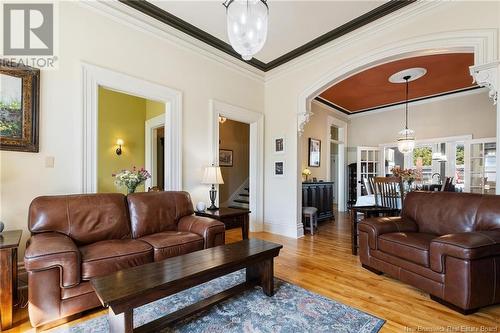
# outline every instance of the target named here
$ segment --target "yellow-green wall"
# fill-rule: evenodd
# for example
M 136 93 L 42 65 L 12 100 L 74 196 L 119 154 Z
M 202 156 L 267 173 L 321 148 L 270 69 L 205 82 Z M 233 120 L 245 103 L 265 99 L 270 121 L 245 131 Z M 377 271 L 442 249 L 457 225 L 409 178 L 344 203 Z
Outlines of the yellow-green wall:
M 163 103 L 158 102 L 150 100 L 146 100 L 146 119 L 148 120 L 157 116 L 165 113 L 165 104 Z
M 145 121 L 163 113 L 165 107 L 163 103 L 148 100 L 138 97 L 113 91 L 100 87 L 99 89 L 98 122 L 98 192 L 102 193 L 109 192 L 117 192 L 126 193 L 126 188 L 116 188 L 112 175 L 119 172 L 124 169 L 130 169 L 134 167 L 140 168 L 145 166 Z M 121 156 L 116 155 L 116 140 L 121 138 L 124 142 Z M 137 187 L 137 191 L 144 191 L 144 185 Z
M 124 169 L 129 169 L 135 166 L 139 168 L 144 166 L 145 150 L 145 131 L 144 126 L 146 111 L 146 100 L 141 98 L 108 90 L 100 87 L 99 92 L 98 133 L 98 192 L 119 192 L 126 193 L 126 189 L 116 187 L 112 175 Z M 124 142 L 121 156 L 116 155 L 116 140 L 121 138 Z M 144 186 L 137 187 L 137 191 L 144 191 Z

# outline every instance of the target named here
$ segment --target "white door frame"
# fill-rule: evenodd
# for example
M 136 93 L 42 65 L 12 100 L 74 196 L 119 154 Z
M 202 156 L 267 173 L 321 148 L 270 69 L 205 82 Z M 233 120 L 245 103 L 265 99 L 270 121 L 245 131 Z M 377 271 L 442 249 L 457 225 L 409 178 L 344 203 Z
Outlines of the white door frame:
M 146 170 L 150 171 L 151 175 L 150 179 L 146 180 L 145 185 L 146 189 L 153 186 L 152 185 L 154 182 L 156 176 L 157 160 L 157 155 L 153 152 L 156 152 L 157 148 L 157 141 L 155 136 L 153 135 L 155 130 L 161 127 L 165 127 L 165 115 L 160 115 L 147 120 L 146 119 L 145 126 L 145 166 Z
M 347 191 L 345 184 L 345 174 L 346 168 L 345 168 L 347 140 L 347 122 L 341 120 L 331 116 L 327 117 L 326 144 L 326 153 L 328 158 L 326 160 L 326 167 L 327 173 L 326 177 L 327 181 L 331 181 L 331 142 L 331 127 L 333 126 L 338 128 L 338 148 L 338 157 L 337 164 L 338 168 L 337 179 L 337 184 L 333 185 L 337 187 L 337 206 L 339 211 L 346 211 L 347 207 L 345 198 Z
M 98 127 L 98 91 L 100 86 L 116 91 L 164 103 L 165 109 L 165 190 L 182 190 L 182 93 L 174 89 L 121 73 L 86 63 L 82 63 L 82 96 L 84 120 L 83 125 L 83 152 L 82 193 L 95 193 L 97 189 L 97 157 Z
M 260 113 L 219 101 L 210 99 L 209 104 L 211 124 L 210 129 L 211 146 L 210 159 L 209 164 L 218 165 L 219 153 L 219 114 L 229 119 L 249 124 L 250 128 L 249 184 L 250 206 L 250 231 L 255 232 L 263 231 L 263 202 L 264 192 L 263 181 L 264 177 L 263 173 L 264 167 L 263 163 L 264 159 L 264 115 Z

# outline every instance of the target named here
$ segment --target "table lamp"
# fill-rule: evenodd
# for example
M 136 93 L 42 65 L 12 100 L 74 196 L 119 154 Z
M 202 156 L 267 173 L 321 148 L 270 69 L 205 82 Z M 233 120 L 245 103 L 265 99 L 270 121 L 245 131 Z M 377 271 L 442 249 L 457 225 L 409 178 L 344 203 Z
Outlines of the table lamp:
M 211 188 L 209 192 L 210 202 L 211 200 L 211 206 L 206 209 L 211 210 L 216 210 L 219 208 L 215 204 L 216 197 L 217 195 L 217 191 L 214 184 L 225 184 L 222 177 L 221 170 L 219 166 L 213 166 L 213 165 L 205 168 L 202 184 L 211 184 Z

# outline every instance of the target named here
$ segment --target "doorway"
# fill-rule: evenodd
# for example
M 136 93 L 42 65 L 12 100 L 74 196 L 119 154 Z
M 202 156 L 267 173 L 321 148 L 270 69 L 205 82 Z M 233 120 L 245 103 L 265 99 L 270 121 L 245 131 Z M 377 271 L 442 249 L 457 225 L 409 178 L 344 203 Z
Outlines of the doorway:
M 151 178 L 146 181 L 146 188 L 150 188 L 156 190 L 165 190 L 165 150 L 167 149 L 165 143 L 165 117 L 162 113 L 158 115 L 146 120 L 145 125 L 145 140 L 146 144 L 145 157 L 145 167 L 151 174 Z
M 165 104 L 140 97 L 112 90 L 101 86 L 99 87 L 98 106 L 97 133 L 97 192 L 101 193 L 118 192 L 126 193 L 126 188 L 116 187 L 114 175 L 124 170 L 139 169 L 143 168 L 150 173 L 152 178 L 147 180 L 147 183 L 139 186 L 136 191 L 146 191 L 152 186 L 157 186 L 163 190 L 165 176 L 164 175 L 165 154 L 164 135 L 164 117 Z M 149 137 L 147 131 L 151 131 Z
M 98 189 L 98 111 L 99 87 L 105 88 L 114 91 L 162 103 L 165 122 L 164 151 L 164 166 L 165 170 L 164 181 L 166 190 L 182 190 L 182 93 L 173 89 L 131 76 L 90 64 L 82 63 L 82 88 L 83 94 L 82 98 L 83 116 L 83 154 L 82 177 L 82 193 L 96 193 Z M 116 141 L 113 148 L 108 146 L 108 149 L 116 148 Z
M 222 117 L 249 125 L 249 165 L 248 180 L 250 217 L 250 231 L 255 232 L 262 231 L 264 227 L 263 219 L 264 187 L 264 119 L 263 114 L 243 108 L 215 100 L 210 100 L 211 126 L 211 154 L 208 164 L 218 165 L 220 158 L 220 140 L 219 135 L 220 117 Z
M 224 182 L 219 187 L 220 206 L 238 209 L 249 209 L 250 205 L 249 176 L 250 131 L 250 125 L 245 123 L 233 120 L 220 116 L 219 119 L 219 164 Z

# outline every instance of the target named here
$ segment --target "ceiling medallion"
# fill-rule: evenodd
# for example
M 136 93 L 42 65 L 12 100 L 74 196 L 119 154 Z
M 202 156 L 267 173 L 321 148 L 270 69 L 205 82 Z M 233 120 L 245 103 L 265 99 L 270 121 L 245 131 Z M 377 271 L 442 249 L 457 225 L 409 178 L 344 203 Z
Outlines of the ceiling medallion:
M 267 38 L 269 10 L 266 0 L 226 0 L 223 4 L 226 8 L 227 33 L 230 43 L 234 50 L 240 54 L 244 60 L 251 60 L 253 56 L 263 48 Z

